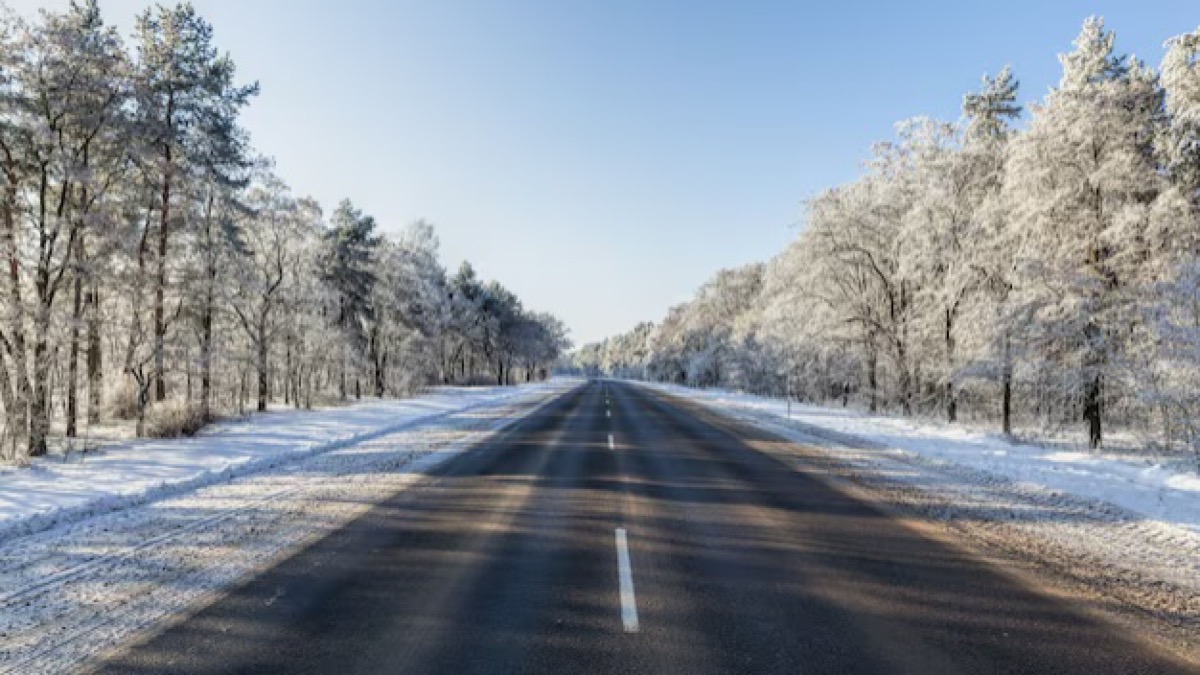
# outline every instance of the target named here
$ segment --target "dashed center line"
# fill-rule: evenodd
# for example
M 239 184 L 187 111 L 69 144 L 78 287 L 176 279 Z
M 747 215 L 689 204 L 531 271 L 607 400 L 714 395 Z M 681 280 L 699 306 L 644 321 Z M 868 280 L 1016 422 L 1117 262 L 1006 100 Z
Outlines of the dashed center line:
M 608 436 L 608 446 L 610 450 L 615 450 L 614 437 L 611 433 Z
M 615 534 L 618 564 L 622 622 L 626 633 L 638 632 L 639 626 L 630 559 L 628 549 L 626 529 L 617 527 Z

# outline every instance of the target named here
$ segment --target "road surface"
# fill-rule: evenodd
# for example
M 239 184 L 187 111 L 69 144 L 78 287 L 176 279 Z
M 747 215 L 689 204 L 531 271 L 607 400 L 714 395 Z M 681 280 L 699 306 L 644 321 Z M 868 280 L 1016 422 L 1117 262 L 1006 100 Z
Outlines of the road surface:
M 778 457 L 787 444 L 678 399 L 625 384 L 594 382 L 559 397 L 501 435 L 445 464 L 420 487 L 399 494 L 349 526 L 277 565 L 191 617 L 103 664 L 100 671 L 114 673 L 584 673 L 1157 673 L 1190 672 L 1182 663 L 1058 594 L 1039 590 L 997 564 L 907 522 Z

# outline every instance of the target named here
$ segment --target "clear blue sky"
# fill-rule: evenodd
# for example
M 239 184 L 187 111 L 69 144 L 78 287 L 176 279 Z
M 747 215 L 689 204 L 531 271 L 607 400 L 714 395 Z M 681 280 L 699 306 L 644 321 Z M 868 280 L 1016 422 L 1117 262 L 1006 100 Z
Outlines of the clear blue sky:
M 1057 54 L 1068 49 L 1085 15 L 1102 14 L 1118 35 L 1119 48 L 1158 64 L 1164 39 L 1200 25 L 1197 0 L 1120 2 L 1028 1 L 999 2 L 701 2 L 697 0 L 424 0 L 420 1 L 196 0 L 197 9 L 214 24 L 218 45 L 232 54 L 244 79 L 259 79 L 263 91 L 244 118 L 258 149 L 277 159 L 279 172 L 299 194 L 312 194 L 329 209 L 346 196 L 391 229 L 423 217 L 437 226 L 449 268 L 468 258 L 484 276 L 504 282 L 535 308 L 553 311 L 567 321 L 579 343 L 627 329 L 639 320 L 657 319 L 718 269 L 771 257 L 794 236 L 803 198 L 855 176 L 872 142 L 890 135 L 894 121 L 920 114 L 956 119 L 962 94 L 976 86 L 981 75 L 1012 63 L 1027 101 L 1038 99 L 1058 78 Z M 101 0 L 107 18 L 128 32 L 141 0 Z M 65 1 L 12 0 L 19 11 L 65 6 Z

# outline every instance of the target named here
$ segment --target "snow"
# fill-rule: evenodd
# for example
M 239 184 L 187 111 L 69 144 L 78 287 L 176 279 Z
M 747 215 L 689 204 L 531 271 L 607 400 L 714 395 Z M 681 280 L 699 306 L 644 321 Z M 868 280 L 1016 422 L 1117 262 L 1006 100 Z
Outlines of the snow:
M 169 495 L 67 522 L 28 536 L 11 536 L 0 543 L 0 607 L 0 673 L 57 673 L 76 668 L 206 604 L 233 585 L 337 529 L 420 480 L 428 471 L 474 444 L 504 430 L 578 383 L 563 380 L 505 389 L 441 389 L 417 400 L 372 403 L 342 410 L 257 417 L 185 444 L 199 452 L 215 447 L 212 462 L 189 466 L 192 473 L 166 468 L 161 473 L 179 478 Z M 199 477 L 228 475 L 230 468 L 241 476 L 200 486 L 183 486 Z M 260 449 L 256 454 L 230 449 L 234 445 Z M 290 439 L 309 443 L 290 447 L 280 436 Z M 164 455 L 173 451 L 172 442 L 163 442 Z M 252 466 L 273 457 L 274 466 Z M 154 472 L 138 471 L 135 479 Z
M 1141 462 L 1096 453 L 1012 442 L 996 434 L 962 427 L 861 413 L 854 410 L 791 404 L 792 426 L 808 429 L 834 441 L 866 441 L 882 451 L 953 464 L 994 475 L 1022 485 L 1034 486 L 1112 505 L 1148 518 L 1200 534 L 1200 475 L 1164 464 Z M 715 389 L 695 390 L 676 386 L 650 385 L 657 388 L 722 407 L 783 418 L 789 415 L 786 401 Z
M 315 411 L 288 411 L 270 412 L 235 421 L 215 424 L 196 437 L 184 439 L 140 440 L 121 443 L 82 455 L 36 459 L 30 468 L 0 468 L 0 541 L 99 513 L 149 501 L 263 469 L 304 456 L 327 452 L 452 414 L 484 406 L 492 406 L 527 391 L 525 387 L 442 387 L 416 398 L 404 400 L 379 400 L 347 407 Z

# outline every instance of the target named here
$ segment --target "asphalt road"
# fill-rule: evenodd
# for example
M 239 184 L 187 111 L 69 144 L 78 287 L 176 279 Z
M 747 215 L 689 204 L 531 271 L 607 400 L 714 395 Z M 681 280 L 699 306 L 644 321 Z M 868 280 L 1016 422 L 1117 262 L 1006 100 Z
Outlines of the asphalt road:
M 283 562 L 176 626 L 103 665 L 102 672 L 121 673 L 610 673 L 1157 673 L 1190 672 L 1162 652 L 1056 594 L 1037 589 L 1000 567 L 777 459 L 782 441 L 666 396 L 619 383 L 591 383 L 557 399 L 503 434 L 444 465 L 421 488 L 405 491 L 345 528 Z

